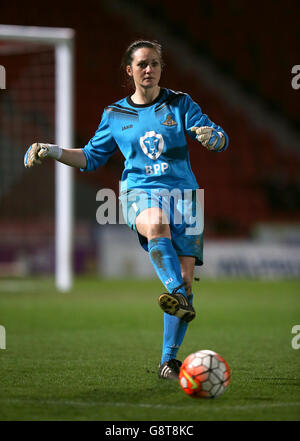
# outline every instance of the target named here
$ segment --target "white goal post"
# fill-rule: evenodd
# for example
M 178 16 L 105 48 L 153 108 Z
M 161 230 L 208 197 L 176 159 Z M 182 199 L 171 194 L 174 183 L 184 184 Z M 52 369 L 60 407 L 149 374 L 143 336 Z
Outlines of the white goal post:
M 0 25 L 0 40 L 20 42 L 30 42 L 54 47 L 55 55 L 55 143 L 63 147 L 72 148 L 73 141 L 74 77 L 74 30 L 69 28 L 59 28 L 6 25 Z M 64 292 L 71 289 L 73 280 L 73 168 L 57 162 L 55 167 L 55 281 L 57 289 Z M 6 72 L 6 78 L 10 74 Z

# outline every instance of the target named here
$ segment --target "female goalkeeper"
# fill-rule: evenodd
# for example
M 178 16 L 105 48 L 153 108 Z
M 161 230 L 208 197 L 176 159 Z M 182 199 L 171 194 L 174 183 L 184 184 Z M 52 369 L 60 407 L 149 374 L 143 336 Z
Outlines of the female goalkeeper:
M 105 108 L 98 129 L 93 137 L 83 149 L 69 149 L 50 144 L 36 143 L 29 147 L 24 158 L 25 167 L 31 167 L 48 157 L 85 171 L 92 171 L 105 164 L 111 155 L 119 148 L 124 156 L 126 162 L 122 176 L 120 197 L 125 218 L 130 228 L 136 231 L 141 244 L 148 253 L 153 266 L 167 292 L 159 296 L 158 302 L 164 313 L 164 326 L 162 355 L 158 370 L 158 378 L 177 379 L 181 363 L 177 358 L 177 352 L 183 341 L 189 322 L 195 318 L 192 289 L 194 266 L 202 264 L 203 256 L 202 223 L 199 219 L 197 191 L 199 187 L 191 169 L 186 138 L 186 134 L 213 152 L 222 152 L 228 147 L 228 137 L 221 127 L 213 123 L 188 94 L 174 91 L 159 86 L 163 64 L 161 46 L 156 42 L 138 40 L 132 43 L 127 49 L 123 57 L 123 66 L 134 87 L 134 93 Z

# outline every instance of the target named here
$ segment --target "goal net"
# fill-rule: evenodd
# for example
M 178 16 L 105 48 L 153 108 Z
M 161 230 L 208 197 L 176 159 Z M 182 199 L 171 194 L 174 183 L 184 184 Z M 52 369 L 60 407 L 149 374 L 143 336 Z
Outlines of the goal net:
M 72 169 L 62 164 L 51 161 L 45 161 L 42 166 L 37 166 L 31 169 L 24 169 L 23 158 L 28 147 L 35 141 L 54 143 L 67 147 L 72 147 L 73 91 L 73 47 L 72 43 L 73 31 L 69 29 L 12 26 L 0 25 L 0 63 L 1 67 L 0 114 L 0 277 L 55 273 L 56 287 L 63 292 L 69 290 L 72 285 L 72 244 L 73 220 Z

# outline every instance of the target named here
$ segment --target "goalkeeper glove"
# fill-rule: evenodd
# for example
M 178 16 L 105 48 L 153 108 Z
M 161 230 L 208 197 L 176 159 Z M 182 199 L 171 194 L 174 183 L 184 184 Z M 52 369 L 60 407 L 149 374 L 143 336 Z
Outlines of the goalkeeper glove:
M 191 130 L 192 131 L 196 133 L 196 139 L 205 147 L 209 150 L 220 151 L 224 146 L 226 141 L 223 133 L 211 127 L 205 126 L 203 127 L 192 127 Z
M 30 146 L 25 154 L 24 159 L 24 164 L 26 168 L 30 168 L 37 164 L 41 164 L 41 160 L 48 157 L 55 159 L 60 159 L 62 154 L 62 150 L 59 146 L 52 144 L 39 143 L 35 143 Z

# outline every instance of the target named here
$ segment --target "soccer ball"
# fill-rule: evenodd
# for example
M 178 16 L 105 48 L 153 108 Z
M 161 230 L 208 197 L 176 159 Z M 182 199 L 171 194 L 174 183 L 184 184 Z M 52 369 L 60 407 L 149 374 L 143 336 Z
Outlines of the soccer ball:
M 215 398 L 223 394 L 228 386 L 230 381 L 230 370 L 228 365 L 224 359 L 220 355 L 213 351 L 209 350 L 202 350 L 191 354 L 185 359 L 181 366 L 179 376 L 179 383 L 184 392 L 190 396 L 196 398 Z

